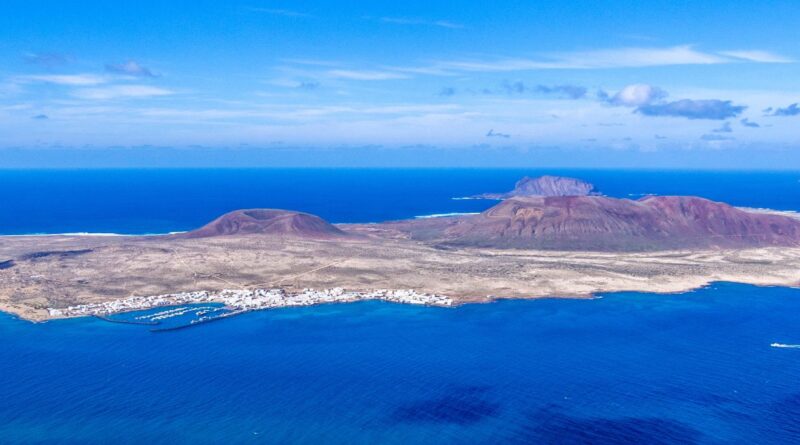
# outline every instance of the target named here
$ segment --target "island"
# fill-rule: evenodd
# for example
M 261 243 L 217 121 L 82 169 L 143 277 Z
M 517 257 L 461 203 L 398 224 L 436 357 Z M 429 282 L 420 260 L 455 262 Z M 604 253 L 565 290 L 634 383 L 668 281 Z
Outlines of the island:
M 500 202 L 480 214 L 358 224 L 333 224 L 309 213 L 274 209 L 247 209 L 231 212 L 195 230 L 184 233 L 155 236 L 99 236 L 84 235 L 0 236 L 0 309 L 31 321 L 90 315 L 106 316 L 114 313 L 194 303 L 221 303 L 232 313 L 281 307 L 373 300 L 446 307 L 507 298 L 590 298 L 601 292 L 634 291 L 665 293 L 686 291 L 718 281 L 787 286 L 800 285 L 800 221 L 792 215 L 733 207 L 727 204 L 689 196 L 650 196 L 635 200 L 601 196 L 591 184 L 569 178 L 548 177 L 541 180 L 526 178 L 522 187 L 535 192 L 503 197 Z
M 500 193 L 485 193 L 460 199 L 476 199 L 501 200 L 513 197 L 532 196 L 580 196 L 595 195 L 599 194 L 594 185 L 586 181 L 578 179 L 558 176 L 545 175 L 533 178 L 526 176 L 519 180 L 515 185 L 514 189 L 508 192 Z

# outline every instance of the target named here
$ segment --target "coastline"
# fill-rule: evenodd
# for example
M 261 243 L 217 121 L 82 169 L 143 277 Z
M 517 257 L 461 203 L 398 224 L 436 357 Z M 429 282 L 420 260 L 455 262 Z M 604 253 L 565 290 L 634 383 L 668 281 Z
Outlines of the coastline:
M 13 267 L 0 271 L 0 310 L 29 321 L 37 322 L 60 318 L 49 314 L 46 308 L 62 309 L 80 304 L 101 304 L 135 295 L 154 296 L 185 292 L 211 292 L 280 289 L 288 295 L 297 295 L 308 289 L 341 289 L 345 292 L 369 293 L 377 290 L 413 289 L 416 293 L 441 296 L 450 299 L 452 306 L 506 299 L 566 298 L 588 299 L 598 294 L 628 291 L 661 294 L 686 292 L 717 282 L 731 282 L 761 286 L 797 287 L 800 282 L 800 248 L 763 248 L 736 250 L 668 251 L 635 253 L 580 252 L 482 249 L 451 250 L 400 241 L 370 242 L 369 238 L 336 242 L 286 238 L 243 237 L 163 242 L 152 239 L 110 238 L 38 238 L 37 247 L 46 253 L 54 251 L 67 254 L 38 256 L 33 260 L 17 261 Z M 29 241 L 9 239 L 0 249 L 2 255 L 17 259 L 21 252 L 30 252 Z M 91 239 L 104 241 L 96 245 Z
M 55 237 L 96 237 L 100 238 L 127 237 L 135 238 L 140 237 L 151 237 L 166 236 L 187 233 L 187 231 L 171 231 L 173 232 L 161 233 L 129 234 L 107 232 L 76 232 L 54 233 L 13 234 L 0 234 L 0 239 L 4 238 Z
M 767 208 L 741 207 L 736 207 L 737 209 L 753 213 L 774 215 L 787 217 L 800 220 L 800 211 L 794 210 L 778 210 Z
M 0 234 L 0 239 L 7 238 L 68 237 L 95 237 L 102 238 L 125 237 L 131 238 L 144 237 L 157 237 L 175 235 L 188 233 L 188 230 L 182 230 L 159 233 L 140 233 L 136 234 L 109 232 L 73 232 L 51 233 L 7 234 Z M 800 210 L 780 210 L 768 208 L 740 206 L 734 206 L 736 209 L 751 213 L 783 216 L 800 220 Z M 411 216 L 407 218 L 408 220 L 419 219 L 444 218 L 458 216 L 467 216 L 480 214 L 482 212 L 445 212 Z M 497 198 L 465 197 L 453 197 L 452 200 L 481 200 L 502 201 L 502 199 Z M 338 222 L 333 225 L 337 226 L 362 225 L 376 224 L 376 222 Z M 659 196 L 654 194 L 636 194 L 643 196 Z
M 441 218 L 459 216 L 479 215 L 479 212 L 449 212 L 447 213 L 440 213 L 425 215 L 419 215 L 412 217 L 415 219 L 420 219 Z
M 221 304 L 230 309 L 244 311 L 270 309 L 297 306 L 310 306 L 327 303 L 345 303 L 370 300 L 380 300 L 408 304 L 450 307 L 453 303 L 452 299 L 439 295 L 422 293 L 409 289 L 378 289 L 364 292 L 360 291 L 349 291 L 342 288 L 322 289 L 323 290 L 305 289 L 300 292 L 288 292 L 283 289 L 224 289 L 220 291 L 209 291 L 205 290 L 148 296 L 136 296 L 108 301 L 70 306 L 66 308 L 47 308 L 50 317 L 95 316 L 106 316 L 124 312 L 147 310 L 160 307 L 213 303 Z
M 254 311 L 271 310 L 293 307 L 308 307 L 332 304 L 344 304 L 368 301 L 383 301 L 396 304 L 407 304 L 421 306 L 447 308 L 457 308 L 461 306 L 475 304 L 485 304 L 509 300 L 591 300 L 604 298 L 598 294 L 609 294 L 625 292 L 633 292 L 657 295 L 674 295 L 690 293 L 722 283 L 742 284 L 758 287 L 778 287 L 794 289 L 800 289 L 800 280 L 783 282 L 757 282 L 718 280 L 710 280 L 703 283 L 669 290 L 642 287 L 609 291 L 601 291 L 585 294 L 571 294 L 563 293 L 554 295 L 512 296 L 495 295 L 451 297 L 428 294 L 411 290 L 350 291 L 342 289 L 328 289 L 317 291 L 309 289 L 305 291 L 320 292 L 341 291 L 342 295 L 361 294 L 356 298 L 329 299 L 293 304 L 278 304 L 255 307 L 229 306 L 224 300 L 213 297 L 205 300 L 191 301 L 182 301 L 178 299 L 169 299 L 170 295 L 177 295 L 189 293 L 206 293 L 210 294 L 230 292 L 254 292 L 249 290 L 224 290 L 220 292 L 198 291 L 137 298 L 166 298 L 163 303 L 140 307 L 131 307 L 109 312 L 91 312 L 53 315 L 50 311 L 55 308 L 38 309 L 21 305 L 13 305 L 0 302 L 0 311 L 22 320 L 36 324 L 51 321 L 92 317 L 102 318 L 106 316 L 137 312 L 151 309 L 208 303 L 219 303 L 226 304 L 226 308 L 242 313 Z M 379 296 L 367 296 L 376 292 L 398 292 L 412 292 L 418 295 L 431 295 L 445 300 L 444 304 L 405 301 Z M 269 291 L 283 291 L 276 289 L 270 289 Z M 113 299 L 104 303 L 113 303 Z

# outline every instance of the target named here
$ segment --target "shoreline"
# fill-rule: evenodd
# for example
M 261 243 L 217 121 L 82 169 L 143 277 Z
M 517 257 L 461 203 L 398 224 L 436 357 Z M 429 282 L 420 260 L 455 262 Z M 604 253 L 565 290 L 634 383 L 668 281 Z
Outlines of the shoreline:
M 95 237 L 100 238 L 129 237 L 133 238 L 140 237 L 156 237 L 176 235 L 190 232 L 187 230 L 181 230 L 175 231 L 156 233 L 140 233 L 136 234 L 109 232 L 72 232 L 50 233 L 8 234 L 0 234 L 0 239 L 6 238 L 49 237 Z M 734 206 L 736 209 L 751 213 L 760 214 L 767 214 L 787 217 L 800 220 L 800 210 L 780 210 L 767 208 L 740 206 Z M 444 212 L 424 215 L 414 215 L 400 220 L 407 220 L 441 218 L 445 218 L 457 216 L 467 216 L 480 214 L 480 212 Z M 332 224 L 336 226 L 343 225 L 362 225 L 377 224 L 374 222 L 339 222 Z M 498 201 L 501 199 L 488 198 L 466 197 L 455 197 L 451 200 L 493 200 Z M 657 196 L 659 195 L 642 194 L 642 196 Z
M 344 304 L 371 301 L 381 301 L 389 303 L 444 308 L 456 308 L 470 304 L 487 304 L 503 301 L 526 300 L 595 300 L 605 298 L 605 294 L 632 292 L 655 295 L 676 295 L 692 293 L 722 283 L 753 286 L 760 288 L 778 287 L 792 289 L 800 289 L 800 282 L 782 283 L 752 283 L 740 281 L 714 280 L 698 285 L 674 290 L 664 291 L 641 289 L 623 289 L 611 291 L 603 291 L 587 294 L 572 294 L 519 296 L 451 297 L 420 293 L 416 295 L 427 295 L 449 300 L 447 304 L 435 304 L 404 301 L 376 296 L 367 296 L 370 292 L 349 291 L 341 289 L 343 293 L 351 295 L 360 294 L 355 298 L 349 298 L 334 300 L 323 300 L 300 304 L 287 304 L 256 307 L 228 306 L 224 301 L 211 299 L 203 301 L 167 301 L 161 304 L 144 307 L 132 307 L 110 312 L 52 315 L 45 312 L 49 309 L 41 309 L 0 303 L 0 311 L 23 321 L 35 324 L 53 321 L 96 317 L 101 319 L 110 316 L 156 309 L 208 303 L 220 303 L 241 313 L 299 307 L 312 307 L 330 304 Z M 213 296 L 214 292 L 204 291 L 189 292 L 137 298 L 160 298 L 165 296 L 205 292 Z M 118 300 L 110 300 L 96 305 L 102 305 Z M 238 292 L 228 289 L 216 293 L 229 292 Z M 325 292 L 333 289 L 326 289 L 318 292 Z
M 72 316 L 114 313 L 124 309 L 146 309 L 153 306 L 216 301 L 232 306 L 260 309 L 366 299 L 397 300 L 398 296 L 366 296 L 380 289 L 387 293 L 405 289 L 413 296 L 430 295 L 449 299 L 449 306 L 502 299 L 589 298 L 599 294 L 625 291 L 655 293 L 687 292 L 719 280 L 757 285 L 796 286 L 800 281 L 800 245 L 727 248 L 723 246 L 636 251 L 567 250 L 455 246 L 417 240 L 390 224 L 383 226 L 338 226 L 359 237 L 329 238 L 303 234 L 264 236 L 245 233 L 196 238 L 102 234 L 98 236 L 45 234 L 36 236 L 11 235 L 0 240 L 0 309 L 32 322 Z M 254 291 L 262 294 L 248 303 L 227 301 L 236 295 L 252 297 Z M 307 289 L 322 289 L 323 295 L 300 297 Z M 142 303 L 143 299 L 163 297 L 158 303 Z M 204 296 L 179 299 L 180 293 Z M 144 296 L 133 302 L 123 302 L 133 295 Z
M 745 211 L 752 213 L 774 215 L 787 217 L 800 220 L 800 211 L 796 210 L 778 210 L 767 208 L 745 207 L 736 207 L 737 209 Z
M 439 295 L 423 293 L 410 289 L 377 289 L 369 291 L 355 291 L 336 288 L 318 290 L 310 289 L 292 293 L 280 288 L 272 289 L 224 289 L 220 291 L 209 291 L 205 290 L 148 296 L 135 296 L 96 303 L 81 304 L 64 308 L 47 308 L 48 319 L 71 318 L 86 316 L 105 317 L 121 313 L 142 311 L 158 308 L 200 304 L 222 304 L 233 311 L 250 311 L 302 306 L 312 306 L 331 303 L 348 303 L 360 301 L 376 300 L 407 304 L 443 307 L 453 306 L 453 299 Z
M 5 238 L 41 237 L 98 237 L 102 238 L 109 237 L 143 237 L 166 236 L 186 233 L 189 231 L 172 231 L 174 232 L 158 233 L 132 234 L 127 234 L 107 232 L 76 232 L 54 233 L 13 234 L 0 234 L 0 239 Z

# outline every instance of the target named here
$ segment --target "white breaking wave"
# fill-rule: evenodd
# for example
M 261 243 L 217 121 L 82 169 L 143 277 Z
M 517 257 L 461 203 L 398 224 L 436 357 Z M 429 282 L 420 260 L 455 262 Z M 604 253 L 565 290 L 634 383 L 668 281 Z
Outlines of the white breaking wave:
M 796 219 L 800 219 L 800 212 L 791 210 L 777 210 L 765 208 L 736 207 L 741 210 L 753 213 L 770 214 L 790 217 Z
M 41 234 L 43 233 L 26 234 L 0 235 L 0 237 L 45 237 L 68 236 L 97 237 L 126 237 L 149 236 L 174 235 L 177 234 L 186 233 L 185 231 L 172 231 L 174 232 L 160 233 L 130 234 L 109 233 L 97 232 L 78 232 L 56 233 L 49 233 Z
M 438 214 L 422 215 L 416 216 L 413 218 L 420 219 L 436 218 L 443 217 L 461 216 L 470 215 L 476 215 L 480 212 L 453 212 L 451 213 L 442 213 Z
M 769 346 L 776 348 L 777 348 L 800 349 L 800 344 L 789 344 L 777 343 L 773 343 Z

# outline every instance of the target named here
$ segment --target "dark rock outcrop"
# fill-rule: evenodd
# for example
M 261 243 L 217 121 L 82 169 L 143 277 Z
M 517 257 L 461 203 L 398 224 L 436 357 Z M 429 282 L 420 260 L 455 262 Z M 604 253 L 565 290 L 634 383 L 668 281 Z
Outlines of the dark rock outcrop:
M 396 229 L 408 234 L 411 238 L 445 245 L 502 248 L 519 248 L 569 250 L 631 251 L 691 248 L 732 248 L 774 246 L 800 246 L 800 220 L 778 215 L 746 212 L 726 204 L 695 197 L 648 197 L 637 201 L 597 196 L 566 196 L 562 197 L 517 197 L 506 200 L 478 215 L 392 223 Z
M 93 249 L 82 249 L 78 250 L 56 251 L 40 251 L 28 253 L 23 255 L 18 258 L 21 260 L 26 260 L 33 261 L 49 257 L 57 257 L 61 259 L 69 258 L 87 254 L 93 252 Z
M 289 236 L 317 239 L 323 239 L 346 236 L 344 232 L 321 218 L 317 216 L 300 212 L 272 209 L 249 209 L 234 211 L 226 214 L 198 229 L 173 236 L 177 238 L 200 238 L 220 236 L 261 234 L 262 235 Z
M 544 197 L 555 196 L 585 196 L 595 194 L 595 187 L 590 183 L 578 179 L 558 176 L 546 176 L 535 177 L 537 178 L 524 177 L 515 184 L 514 190 L 506 193 L 488 193 L 474 196 L 471 198 L 480 199 L 496 199 L 500 200 L 513 197 L 530 196 L 540 196 Z

